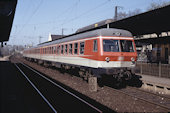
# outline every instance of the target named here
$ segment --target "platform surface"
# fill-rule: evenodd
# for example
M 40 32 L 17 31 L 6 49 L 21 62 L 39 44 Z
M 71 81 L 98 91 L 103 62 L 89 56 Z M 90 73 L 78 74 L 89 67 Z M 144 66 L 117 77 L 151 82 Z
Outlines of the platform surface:
M 51 109 L 47 107 L 46 103 L 44 101 L 38 94 L 31 86 L 28 82 L 21 74 L 14 65 L 14 64 L 8 61 L 5 61 L 5 59 L 0 59 L 4 61 L 0 61 L 0 113 L 39 113 L 43 111 L 46 112 L 51 112 Z
M 148 75 L 138 74 L 136 74 L 142 76 L 141 80 L 144 81 L 148 82 L 149 83 L 153 83 L 158 84 L 164 86 L 169 86 L 170 88 L 170 79 L 169 78 L 165 78 Z

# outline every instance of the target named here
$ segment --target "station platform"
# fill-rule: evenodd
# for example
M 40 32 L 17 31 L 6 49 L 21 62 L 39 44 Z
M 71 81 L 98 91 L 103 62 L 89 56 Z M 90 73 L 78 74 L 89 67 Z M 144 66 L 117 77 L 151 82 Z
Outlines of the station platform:
M 157 76 L 145 75 L 136 73 L 136 75 L 138 75 L 142 76 L 141 81 L 142 79 L 143 84 L 142 88 L 148 90 L 153 90 L 154 92 L 163 93 L 161 94 L 166 94 L 170 95 L 170 79 L 169 78 L 155 77 Z
M 7 56 L 3 57 L 0 57 L 0 61 L 9 61 L 9 57 L 11 56 Z
M 14 64 L 9 61 L 7 57 L 5 57 L 0 59 L 0 113 L 35 113 L 48 112 L 50 111 L 50 107 L 49 109 L 44 101 L 32 87 L 29 83 L 17 69 Z

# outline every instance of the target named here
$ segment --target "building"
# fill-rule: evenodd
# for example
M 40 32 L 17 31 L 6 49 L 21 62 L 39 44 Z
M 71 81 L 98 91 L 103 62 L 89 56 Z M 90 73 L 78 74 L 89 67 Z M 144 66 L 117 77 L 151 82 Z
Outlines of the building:
M 170 59 L 170 32 L 163 32 L 161 33 L 159 34 L 161 35 L 154 34 L 144 35 L 140 37 L 135 37 L 135 38 L 138 48 L 141 48 L 140 54 L 144 53 L 145 54 L 147 55 L 147 60 L 148 58 L 149 62 L 157 62 L 168 63 Z M 143 46 L 138 46 L 141 45 Z
M 53 41 L 60 38 L 64 37 L 64 35 L 55 35 L 50 33 L 48 39 L 48 41 Z

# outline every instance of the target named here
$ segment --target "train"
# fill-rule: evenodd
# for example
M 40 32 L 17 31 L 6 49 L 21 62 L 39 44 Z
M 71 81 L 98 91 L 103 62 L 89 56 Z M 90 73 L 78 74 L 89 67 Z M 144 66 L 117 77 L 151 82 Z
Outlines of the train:
M 136 48 L 133 36 L 129 31 L 121 29 L 111 28 L 101 28 L 81 33 L 77 33 L 60 38 L 53 41 L 47 42 L 40 44 L 35 47 L 30 48 L 23 51 L 23 57 L 37 62 L 44 65 L 51 65 L 64 70 L 73 70 L 78 72 L 80 77 L 86 80 L 90 77 L 97 77 L 100 81 L 103 78 L 111 77 L 119 83 L 121 83 L 132 80 L 135 76 L 134 69 L 136 65 L 137 55 Z

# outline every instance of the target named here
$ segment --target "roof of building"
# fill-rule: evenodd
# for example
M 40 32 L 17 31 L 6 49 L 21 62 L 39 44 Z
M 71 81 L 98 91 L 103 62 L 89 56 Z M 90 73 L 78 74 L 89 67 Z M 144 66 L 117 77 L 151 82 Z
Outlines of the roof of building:
M 165 32 L 170 31 L 170 21 L 169 23 L 170 17 L 170 5 L 166 5 L 168 6 L 163 7 L 153 10 L 146 12 L 133 16 L 116 21 L 113 21 L 109 23 L 110 28 L 114 28 L 123 29 L 130 31 L 134 36 L 137 36 L 146 34 L 150 34 L 154 33 L 159 34 L 162 32 Z M 80 33 L 96 29 L 105 28 L 107 28 L 108 23 L 95 27 L 90 27 L 88 26 L 80 29 L 78 30 L 79 32 L 77 33 Z M 93 24 L 89 26 L 95 26 Z
M 59 39 L 65 36 L 61 35 L 55 35 L 51 34 L 52 41 Z
M 66 36 L 62 37 L 65 38 L 69 36 L 72 36 L 86 32 L 91 31 L 96 29 L 107 28 L 108 23 L 110 28 L 122 29 L 130 31 L 134 36 L 138 36 L 147 34 L 151 34 L 154 33 L 159 34 L 162 32 L 170 31 L 170 21 L 169 23 L 170 18 L 169 14 L 170 10 L 170 5 L 163 7 L 153 10 L 146 12 L 133 16 L 116 21 L 115 21 L 111 19 L 105 20 L 88 26 L 78 29 L 76 33 Z M 44 44 L 49 42 L 44 42 L 46 43 L 41 43 Z M 59 37 L 58 39 L 60 39 Z M 39 45 L 41 45 L 40 43 Z
M 7 41 L 9 40 L 9 38 L 13 22 L 15 12 L 17 1 L 18 0 L 0 0 L 0 42 Z

